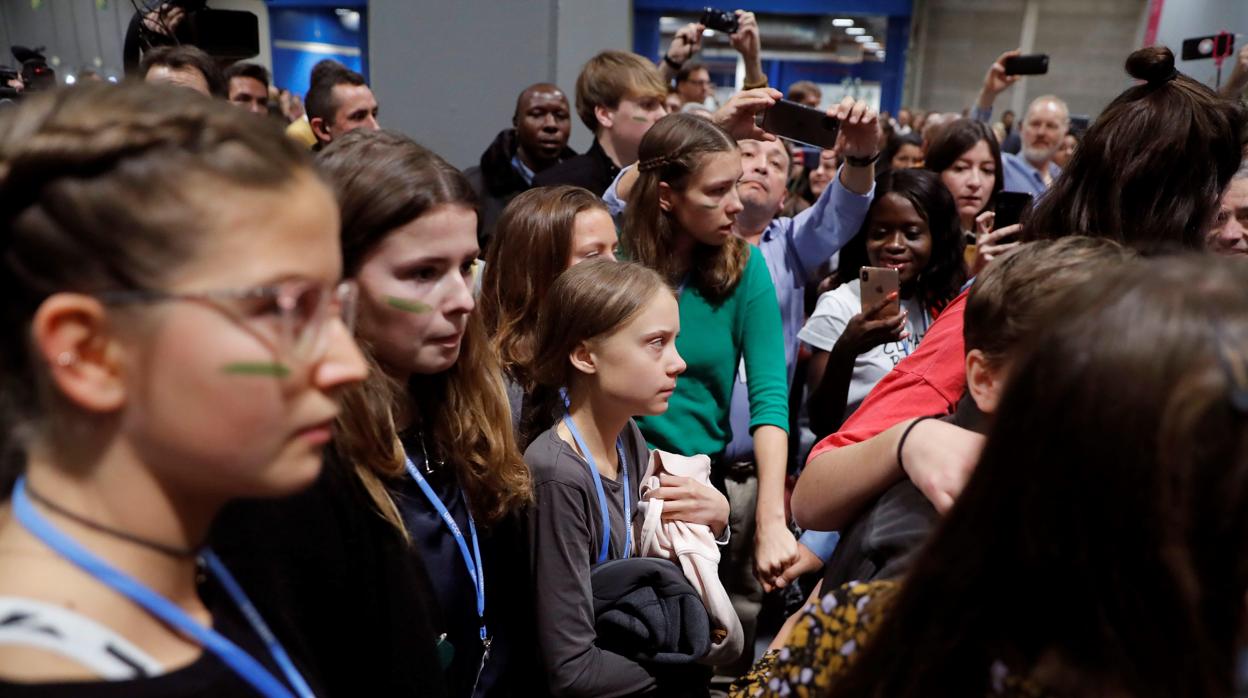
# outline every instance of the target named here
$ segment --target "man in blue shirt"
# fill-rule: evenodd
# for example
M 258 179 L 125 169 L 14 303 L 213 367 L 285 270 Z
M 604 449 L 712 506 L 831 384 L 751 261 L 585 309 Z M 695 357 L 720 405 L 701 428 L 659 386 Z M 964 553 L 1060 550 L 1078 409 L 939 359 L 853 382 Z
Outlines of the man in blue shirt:
M 1038 198 L 1048 189 L 1061 170 L 1053 160 L 1069 128 L 1069 109 L 1064 101 L 1052 94 L 1033 99 L 1024 117 L 1020 131 L 1022 147 L 1018 154 L 1002 152 L 1002 163 L 1004 170 L 1004 190 L 1029 193 Z M 994 100 L 999 94 L 1018 80 L 1018 76 L 1006 75 L 1003 63 L 1006 58 L 1019 55 L 1019 50 L 1005 52 L 990 66 L 973 113 L 974 119 L 990 125 Z

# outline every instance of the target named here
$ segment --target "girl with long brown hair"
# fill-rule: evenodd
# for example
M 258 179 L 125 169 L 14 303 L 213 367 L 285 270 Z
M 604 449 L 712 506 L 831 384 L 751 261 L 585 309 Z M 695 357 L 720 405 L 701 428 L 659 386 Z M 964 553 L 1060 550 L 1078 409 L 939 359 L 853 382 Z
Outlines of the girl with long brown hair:
M 496 226 L 496 233 L 487 255 L 482 279 L 479 312 L 505 371 L 513 421 L 517 423 L 522 412 L 524 393 L 532 388 L 526 368 L 533 355 L 533 339 L 539 308 L 555 278 L 567 268 L 580 262 L 598 258 L 615 259 L 618 241 L 614 223 L 603 201 L 581 187 L 562 185 L 532 189 L 517 196 L 505 209 Z
M 636 179 L 628 191 L 622 237 L 627 256 L 658 271 L 667 282 L 678 288 L 683 331 L 676 342 L 689 367 L 664 414 L 640 418 L 637 422 L 652 446 L 677 453 L 719 455 L 731 440 L 729 405 L 736 372 L 741 365 L 747 375 L 757 477 L 757 496 L 753 512 L 743 512 L 743 528 L 733 533 L 754 540 L 754 570 L 757 577 L 775 585 L 797 554 L 796 542 L 789 529 L 784 506 L 784 485 L 788 445 L 788 395 L 782 327 L 774 287 L 762 257 L 732 233 L 735 217 L 743 208 L 735 186 L 743 173 L 740 152 L 731 136 L 713 123 L 697 117 L 677 114 L 662 118 L 642 139 Z M 721 481 L 732 464 L 717 462 L 712 475 Z
M 374 380 L 350 397 L 337 442 L 341 457 L 375 476 L 374 494 L 380 510 L 402 527 L 429 571 L 435 598 L 443 614 L 443 629 L 454 654 L 446 671 L 451 695 L 468 696 L 519 683 L 511 672 L 517 647 L 511 634 L 526 625 L 515 617 L 525 608 L 510 597 L 523 591 L 516 516 L 531 497 L 530 476 L 515 445 L 499 364 L 474 305 L 473 278 L 477 254 L 475 198 L 467 180 L 440 157 L 399 134 L 358 130 L 338 139 L 317 160 L 341 204 L 344 274 L 360 286 L 357 336 L 380 368 Z
M 562 273 L 554 282 L 540 310 L 530 371 L 535 383 L 529 414 L 543 416 L 544 430 L 534 438 L 524 454 L 534 478 L 535 502 L 529 513 L 529 545 L 535 577 L 542 581 L 535 591 L 537 642 L 550 691 L 558 696 L 633 695 L 667 687 L 655 670 L 597 645 L 591 569 L 600 563 L 635 556 L 640 542 L 632 524 L 638 513 L 638 490 L 650 453 L 632 417 L 663 414 L 686 366 L 674 344 L 681 325 L 675 296 L 659 274 L 639 264 L 603 260 L 577 265 Z M 712 488 L 689 479 L 662 475 L 662 485 L 652 495 L 664 500 L 663 517 L 709 526 L 717 534 L 725 530 L 728 512 L 727 500 Z

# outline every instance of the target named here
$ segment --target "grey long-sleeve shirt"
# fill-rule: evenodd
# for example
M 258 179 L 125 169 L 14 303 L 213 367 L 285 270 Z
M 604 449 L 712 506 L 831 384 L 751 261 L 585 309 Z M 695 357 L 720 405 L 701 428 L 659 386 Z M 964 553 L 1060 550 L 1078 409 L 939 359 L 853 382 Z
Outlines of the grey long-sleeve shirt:
M 653 689 L 656 682 L 642 666 L 622 656 L 596 647 L 590 570 L 597 562 L 603 534 L 601 512 L 593 480 L 585 460 L 551 428 L 534 439 L 523 456 L 533 475 L 535 501 L 529 512 L 529 538 L 534 577 L 538 643 L 550 690 L 554 696 L 591 696 L 604 698 L 635 695 Z M 611 527 L 608 559 L 623 558 L 625 539 L 624 483 L 602 477 Z M 630 517 L 637 512 L 636 493 L 648 454 L 644 439 L 631 420 L 623 438 L 630 486 Z M 640 528 L 634 525 L 634 541 Z

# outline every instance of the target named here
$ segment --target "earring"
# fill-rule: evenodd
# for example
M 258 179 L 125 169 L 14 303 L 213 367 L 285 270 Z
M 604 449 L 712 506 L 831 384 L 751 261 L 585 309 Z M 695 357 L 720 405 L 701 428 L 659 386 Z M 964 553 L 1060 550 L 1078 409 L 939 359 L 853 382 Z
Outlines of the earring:
M 63 367 L 68 367 L 77 363 L 78 359 L 77 355 L 70 351 L 66 351 L 59 354 L 56 359 L 56 365 Z

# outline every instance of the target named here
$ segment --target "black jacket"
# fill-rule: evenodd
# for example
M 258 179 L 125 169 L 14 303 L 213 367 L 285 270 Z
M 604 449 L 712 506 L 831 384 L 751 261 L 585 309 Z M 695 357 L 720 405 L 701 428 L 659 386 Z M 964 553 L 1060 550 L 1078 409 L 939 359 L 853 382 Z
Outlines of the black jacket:
M 511 163 L 518 150 L 519 144 L 515 128 L 502 130 L 482 155 L 478 165 L 467 169 L 465 173 L 481 202 L 481 208 L 478 220 L 478 235 L 480 248 L 484 251 L 493 235 L 497 220 L 506 206 L 514 197 L 531 187 Z M 565 147 L 559 158 L 562 162 L 576 157 L 575 151 Z
M 601 563 L 593 568 L 591 580 L 594 598 L 595 629 L 598 635 L 598 645 L 634 660 L 668 664 L 687 664 L 704 657 L 710 648 L 710 621 L 701 598 L 674 563 L 656 558 L 627 558 Z
M 327 690 L 325 696 L 448 695 L 435 643 L 435 629 L 439 624 L 429 604 L 432 594 L 422 560 L 404 541 L 401 534 L 377 512 L 364 486 L 348 465 L 328 454 L 319 479 L 309 490 L 285 499 L 237 501 L 228 506 L 214 526 L 210 542 L 283 644 L 307 647 L 309 661 Z
M 534 179 L 533 186 L 573 185 L 583 187 L 597 196 L 601 197 L 611 185 L 620 170 L 602 148 L 596 139 L 593 145 L 586 153 L 562 162 L 539 173 Z

